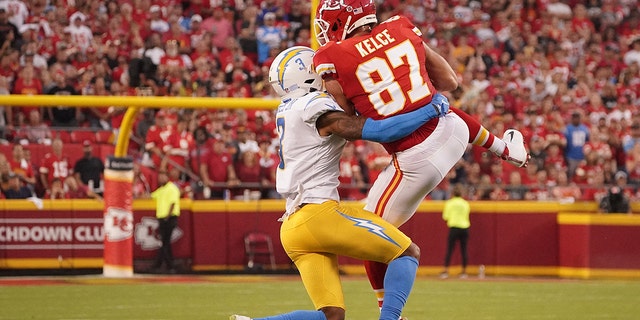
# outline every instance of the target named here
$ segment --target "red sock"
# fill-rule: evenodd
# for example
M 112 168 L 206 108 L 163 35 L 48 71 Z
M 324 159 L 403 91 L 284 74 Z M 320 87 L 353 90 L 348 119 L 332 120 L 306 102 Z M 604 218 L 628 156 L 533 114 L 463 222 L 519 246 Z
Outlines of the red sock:
M 378 302 L 379 307 L 382 307 L 384 292 L 384 279 L 387 267 L 387 265 L 383 263 L 371 261 L 364 261 L 364 265 L 366 270 L 369 281 L 376 295 Z
M 461 110 L 453 107 L 449 108 L 458 115 L 467 125 L 469 129 L 469 143 L 485 148 L 500 156 L 505 152 L 506 145 L 503 141 L 499 139 L 485 128 L 473 117 Z

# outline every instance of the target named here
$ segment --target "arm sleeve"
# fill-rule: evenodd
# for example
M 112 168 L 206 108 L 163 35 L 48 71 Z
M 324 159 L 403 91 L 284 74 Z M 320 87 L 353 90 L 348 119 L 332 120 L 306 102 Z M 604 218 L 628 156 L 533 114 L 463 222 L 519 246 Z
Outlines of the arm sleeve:
M 420 127 L 425 123 L 433 118 L 441 116 L 441 109 L 430 103 L 428 105 L 411 112 L 394 116 L 380 120 L 367 119 L 362 130 L 362 138 L 366 140 L 385 143 L 395 141 L 408 135 Z

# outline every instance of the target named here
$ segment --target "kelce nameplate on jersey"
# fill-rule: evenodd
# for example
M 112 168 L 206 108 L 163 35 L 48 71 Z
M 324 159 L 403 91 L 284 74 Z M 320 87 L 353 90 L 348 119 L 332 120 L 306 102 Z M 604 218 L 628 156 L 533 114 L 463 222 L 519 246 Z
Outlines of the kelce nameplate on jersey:
M 355 44 L 356 48 L 363 58 L 369 54 L 370 54 L 386 45 L 387 45 L 396 41 L 396 39 L 390 36 L 387 29 L 384 29 L 383 31 L 375 35 Z

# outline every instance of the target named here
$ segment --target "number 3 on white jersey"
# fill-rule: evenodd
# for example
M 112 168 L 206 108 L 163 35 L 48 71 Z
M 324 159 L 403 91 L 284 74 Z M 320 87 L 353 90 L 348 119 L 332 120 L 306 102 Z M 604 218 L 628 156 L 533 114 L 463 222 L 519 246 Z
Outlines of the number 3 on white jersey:
M 396 113 L 404 107 L 406 100 L 405 95 L 392 70 L 406 63 L 402 59 L 406 57 L 409 68 L 409 76 L 411 88 L 406 94 L 412 103 L 420 100 L 430 95 L 431 93 L 427 84 L 420 71 L 421 62 L 419 61 L 417 52 L 409 40 L 405 40 L 399 44 L 388 49 L 385 52 L 387 59 L 375 57 L 359 65 L 356 71 L 356 75 L 361 85 L 369 95 L 369 100 L 380 115 L 385 116 Z M 377 73 L 379 81 L 374 81 L 372 74 Z M 382 95 L 387 91 L 386 98 Z

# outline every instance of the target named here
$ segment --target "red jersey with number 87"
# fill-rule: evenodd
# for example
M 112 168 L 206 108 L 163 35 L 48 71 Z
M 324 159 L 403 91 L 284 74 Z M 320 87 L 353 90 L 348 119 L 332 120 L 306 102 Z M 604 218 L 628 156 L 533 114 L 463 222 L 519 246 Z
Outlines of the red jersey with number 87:
M 363 116 L 375 119 L 381 119 L 398 114 L 406 113 L 417 109 L 429 103 L 436 92 L 425 67 L 425 52 L 420 31 L 404 16 L 395 16 L 374 27 L 370 34 L 354 37 L 338 42 L 331 42 L 320 48 L 314 57 L 314 63 L 317 73 L 322 76 L 331 75 L 339 81 L 346 97 L 355 105 L 355 109 Z M 428 122 L 409 136 L 390 143 L 383 144 L 389 153 L 405 150 L 423 141 L 434 129 L 438 122 L 437 118 Z

